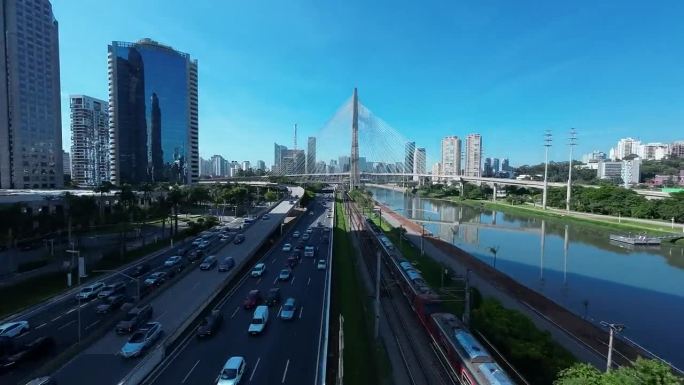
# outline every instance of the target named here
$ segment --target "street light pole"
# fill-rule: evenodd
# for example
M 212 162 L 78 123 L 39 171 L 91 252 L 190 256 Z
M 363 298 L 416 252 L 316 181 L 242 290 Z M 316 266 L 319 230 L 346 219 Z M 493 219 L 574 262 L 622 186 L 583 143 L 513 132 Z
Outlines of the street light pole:
M 380 263 L 381 253 L 379 249 L 376 252 L 376 270 L 375 305 L 375 323 L 374 336 L 377 340 L 379 333 L 380 311 L 380 277 L 381 273 L 380 268 L 381 268 Z
M 77 320 L 78 318 L 77 325 L 78 331 L 77 333 L 78 337 L 78 342 L 80 345 L 81 339 L 81 297 L 82 296 L 78 295 L 77 312 Z M 72 254 L 76 254 L 78 259 L 77 258 L 77 263 L 81 263 L 80 262 L 80 250 L 73 250 L 73 243 L 72 245 L 72 250 L 66 250 L 66 252 Z M 78 267 L 77 270 L 77 284 L 79 288 L 81 284 L 81 274 Z M 80 266 L 79 264 L 76 266 Z
M 626 327 L 622 324 L 609 323 L 601 320 L 600 324 L 605 327 L 609 327 L 609 339 L 608 348 L 607 363 L 606 372 L 610 371 L 612 364 L 612 360 L 613 342 L 615 333 L 619 333 Z
M 542 202 L 542 206 L 543 210 L 546 210 L 547 202 L 547 196 L 548 182 L 547 178 L 548 174 L 548 155 L 549 147 L 551 147 L 552 135 L 550 130 L 546 130 L 545 135 L 544 141 L 545 153 L 544 179 L 543 193 Z
M 576 131 L 573 127 L 570 132 L 569 142 L 568 144 L 570 148 L 569 155 L 569 171 L 567 187 L 566 202 L 566 211 L 570 211 L 571 193 L 572 167 L 573 155 L 573 149 L 577 144 L 577 136 Z

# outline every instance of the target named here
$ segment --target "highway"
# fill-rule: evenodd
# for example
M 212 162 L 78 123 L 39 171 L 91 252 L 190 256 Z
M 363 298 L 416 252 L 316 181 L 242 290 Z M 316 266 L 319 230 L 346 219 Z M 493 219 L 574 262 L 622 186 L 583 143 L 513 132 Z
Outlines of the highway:
M 215 382 L 224 363 L 230 356 L 243 356 L 248 364 L 241 383 L 258 384 L 315 384 L 324 302 L 325 275 L 329 266 L 329 241 L 323 242 L 324 233 L 330 237 L 332 221 L 327 215 L 327 207 L 331 207 L 332 203 L 325 203 L 321 197 L 309 204 L 308 209 L 313 215 L 305 214 L 291 231 L 258 262 L 266 263 L 267 269 L 261 278 L 245 277 L 236 289 L 223 298 L 219 308 L 224 318 L 222 326 L 217 334 L 208 339 L 196 339 L 192 333 L 171 353 L 155 373 L 145 383 L 163 385 L 172 384 L 211 384 Z M 264 297 L 273 286 L 281 289 L 282 303 L 270 308 L 269 320 L 262 335 L 250 336 L 247 331 L 254 311 L 242 308 L 243 301 L 250 290 L 259 289 Z M 303 235 L 310 226 L 313 230 L 310 239 L 303 243 L 317 247 L 314 258 L 302 256 L 301 261 L 293 270 L 292 277 L 286 281 L 278 281 L 278 274 L 294 251 L 287 252 L 282 250 L 283 244 L 290 243 L 294 247 L 301 239 L 292 236 L 295 229 Z M 280 307 L 287 297 L 294 297 L 299 304 L 293 320 L 285 321 L 278 318 Z M 318 270 L 315 262 L 319 259 L 327 260 L 326 270 Z M 317 225 L 319 220 L 324 226 Z

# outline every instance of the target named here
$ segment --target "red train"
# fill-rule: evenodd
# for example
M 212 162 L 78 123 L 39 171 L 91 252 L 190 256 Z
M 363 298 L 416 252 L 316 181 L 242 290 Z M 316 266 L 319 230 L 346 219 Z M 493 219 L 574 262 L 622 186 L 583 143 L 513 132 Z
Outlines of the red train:
M 393 271 L 395 278 L 408 302 L 433 340 L 444 361 L 448 362 L 452 375 L 465 385 L 510 385 L 515 384 L 477 339 L 469 331 L 456 315 L 442 312 L 439 295 L 430 288 L 423 278 L 420 272 L 408 261 L 397 256 L 393 244 L 372 222 L 367 221 L 366 226 L 368 231 L 374 235 L 374 239 L 379 247 L 384 251 L 383 256 L 386 263 Z

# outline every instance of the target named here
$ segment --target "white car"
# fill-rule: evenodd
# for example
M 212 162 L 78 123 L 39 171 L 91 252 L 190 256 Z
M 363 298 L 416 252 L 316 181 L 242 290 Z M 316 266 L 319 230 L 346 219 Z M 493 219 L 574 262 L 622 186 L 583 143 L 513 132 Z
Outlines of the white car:
M 164 262 L 164 266 L 169 267 L 173 266 L 180 262 L 182 257 L 180 256 L 171 256 Z
M 287 243 L 283 245 L 282 250 L 282 251 L 286 251 L 287 252 L 291 251 L 292 247 L 291 244 Z
M 7 323 L 0 325 L 0 337 L 16 337 L 28 331 L 30 328 L 28 321 L 18 321 L 14 322 Z
M 304 240 L 308 240 L 310 237 L 309 233 L 305 233 L 302 235 L 302 239 Z
M 313 230 L 310 226 L 306 231 L 306 233 L 310 234 L 314 231 Z
M 261 277 L 264 273 L 266 269 L 266 267 L 264 263 L 257 263 L 259 264 L 255 265 L 251 272 L 251 276 L 256 278 L 257 277 Z
M 217 379 L 217 385 L 235 385 L 239 384 L 246 369 L 246 362 L 243 357 L 235 356 L 237 357 L 232 357 L 227 360 L 222 369 L 222 370 Z
M 327 265 L 326 260 L 320 259 L 319 259 L 317 263 L 317 269 L 320 270 L 325 270 Z
M 293 232 L 292 236 L 295 238 L 298 238 L 300 236 L 300 232 L 298 231 L 294 231 L 296 232 Z
M 83 287 L 80 292 L 76 294 L 76 300 L 89 300 L 93 298 L 96 298 L 100 291 L 101 291 L 105 288 L 105 284 L 102 282 L 97 282 L 84 287 Z

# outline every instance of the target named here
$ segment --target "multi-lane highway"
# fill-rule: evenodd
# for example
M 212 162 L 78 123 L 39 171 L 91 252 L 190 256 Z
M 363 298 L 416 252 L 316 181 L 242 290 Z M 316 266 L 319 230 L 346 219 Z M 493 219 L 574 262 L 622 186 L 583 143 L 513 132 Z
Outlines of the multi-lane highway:
M 75 298 L 78 289 L 74 289 L 43 304 L 11 317 L 11 320 L 27 320 L 31 326 L 31 331 L 13 340 L 13 344 L 17 347 L 44 336 L 53 338 L 56 343 L 56 350 L 49 356 L 53 357 L 78 342 L 80 324 L 80 336 L 82 340 L 99 327 L 110 314 L 96 314 L 95 309 L 101 300 L 83 301 L 79 304 Z M 189 240 L 176 245 L 172 248 L 155 253 L 121 270 L 125 274 L 130 274 L 136 266 L 144 264 L 149 266 L 151 272 L 163 269 L 164 262 L 169 256 L 178 254 L 180 250 L 188 246 Z M 45 362 L 47 358 L 27 362 L 23 362 L 12 369 L 0 374 L 0 383 L 14 384 L 27 377 Z M 116 282 L 123 282 L 127 285 L 125 294 L 132 299 L 137 295 L 137 286 L 136 282 L 119 274 L 108 274 L 98 281 L 108 284 Z M 229 242 L 221 242 L 218 237 L 214 236 L 209 239 L 209 246 L 207 251 L 214 251 L 218 249 L 224 249 Z M 242 219 L 238 219 L 227 226 L 235 231 L 242 226 Z M 257 241 L 236 245 L 231 245 L 237 248 L 247 246 Z M 112 367 L 112 371 L 126 368 L 131 364 L 126 362 L 123 368 Z M 165 284 L 155 290 L 168 290 Z M 125 372 L 121 375 L 112 372 L 113 377 L 122 377 Z M 79 361 L 80 354 L 71 363 Z M 82 383 L 79 381 L 70 381 L 66 383 Z M 94 344 L 90 349 L 98 345 L 102 340 Z M 194 265 L 189 265 L 185 268 L 192 269 Z M 247 232 L 258 232 L 247 228 Z M 112 336 L 108 335 L 102 339 L 106 340 Z M 184 276 L 178 283 L 188 278 Z M 119 341 L 114 342 L 109 339 L 110 343 L 119 343 Z M 259 227 L 257 222 L 253 227 Z M 68 366 L 59 372 L 65 371 Z M 145 279 L 146 274 L 140 278 Z
M 236 289 L 224 298 L 219 307 L 224 319 L 222 326 L 217 334 L 207 339 L 198 339 L 191 335 L 172 352 L 153 375 L 147 380 L 147 384 L 163 385 L 172 384 L 210 384 L 215 382 L 226 360 L 232 356 L 243 356 L 248 364 L 241 384 L 315 384 L 322 324 L 322 312 L 324 304 L 325 277 L 329 266 L 329 240 L 332 221 L 328 216 L 327 208 L 333 205 L 320 198 L 309 204 L 307 214 L 301 218 L 294 228 L 259 261 L 266 264 L 266 271 L 261 278 L 245 277 Z M 248 334 L 248 327 L 255 311 L 242 308 L 243 302 L 250 290 L 258 289 L 265 298 L 270 288 L 281 288 L 281 302 L 270 308 L 269 320 L 263 334 L 254 336 Z M 293 319 L 286 321 L 278 318 L 283 303 L 288 296 L 297 300 L 297 308 Z M 277 280 L 280 270 L 286 267 L 287 259 L 295 253 L 301 254 L 301 262 L 292 269 L 292 276 L 286 281 Z M 305 257 L 303 251 L 293 249 L 300 243 L 315 246 L 315 257 Z M 309 240 L 302 240 L 302 236 L 308 228 L 313 229 Z M 326 261 L 326 267 L 320 270 L 317 265 L 320 258 Z M 291 243 L 293 251 L 283 251 L 284 243 Z M 295 231 L 301 233 L 300 237 L 292 237 Z M 203 274 L 218 275 L 215 270 Z

